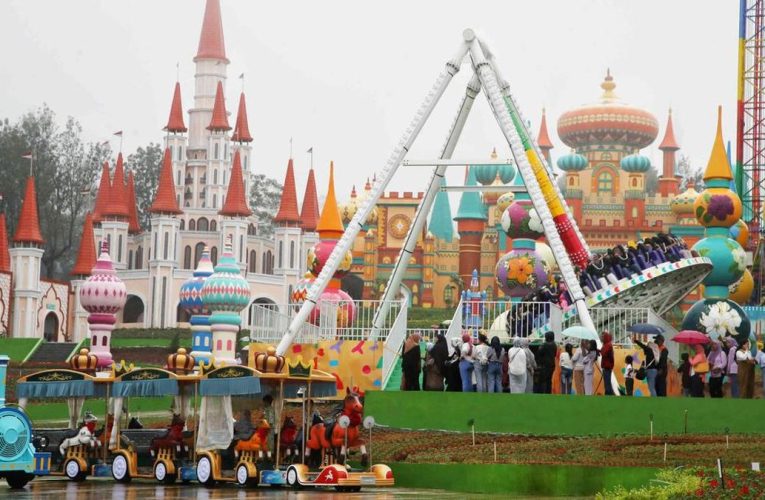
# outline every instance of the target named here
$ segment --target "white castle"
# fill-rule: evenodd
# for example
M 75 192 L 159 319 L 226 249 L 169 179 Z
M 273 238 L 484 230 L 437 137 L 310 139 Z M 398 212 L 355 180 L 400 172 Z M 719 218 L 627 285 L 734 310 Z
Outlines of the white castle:
M 165 152 L 157 192 L 151 208 L 151 228 L 143 231 L 138 222 L 132 172 L 126 172 L 121 153 L 113 171 L 105 163 L 93 212 L 86 217 L 79 254 L 69 283 L 40 279 L 40 268 L 44 242 L 39 229 L 34 178 L 29 177 L 17 232 L 8 244 L 4 214 L 0 214 L 0 333 L 16 337 L 44 337 L 50 341 L 78 341 L 88 336 L 87 313 L 80 305 L 77 292 L 95 264 L 99 242 L 107 240 L 115 269 L 128 288 L 127 305 L 117 318 L 118 326 L 163 328 L 187 325 L 188 317 L 179 304 L 179 288 L 191 275 L 206 246 L 215 264 L 227 238 L 232 239 L 235 258 L 251 289 L 251 304 L 287 304 L 294 285 L 302 275 L 307 252 L 318 240 L 316 229 L 319 213 L 314 171 L 309 172 L 302 207 L 298 208 L 292 159 L 288 164 L 279 212 L 275 218 L 274 237 L 261 236 L 247 201 L 251 180 L 252 137 L 249 132 L 244 92 L 240 94 L 235 125 L 230 127 L 225 96 L 228 60 L 226 56 L 219 0 L 207 0 L 195 64 L 194 101 L 188 112 L 188 130 L 184 122 L 180 84 L 176 81 L 164 142 Z M 248 306 L 242 313 L 242 323 L 246 328 L 251 323 Z

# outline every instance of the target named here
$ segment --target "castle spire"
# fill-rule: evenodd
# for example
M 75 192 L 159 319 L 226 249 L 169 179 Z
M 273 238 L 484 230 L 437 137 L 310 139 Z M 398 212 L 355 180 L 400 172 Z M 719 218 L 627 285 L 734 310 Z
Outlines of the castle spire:
M 31 175 L 27 177 L 25 193 L 14 239 L 14 243 L 23 243 L 34 244 L 42 246 L 44 243 L 40 230 L 34 177 Z
M 151 213 L 164 214 L 178 214 L 182 213 L 177 202 L 172 170 L 172 161 L 169 148 L 165 148 L 163 162 L 160 174 L 158 188 L 153 202 L 149 210 Z
M 226 56 L 220 5 L 219 0 L 207 0 L 205 10 L 200 36 L 197 54 L 194 59 L 195 63 L 199 59 L 217 59 L 229 62 Z
M 107 209 L 110 198 L 110 191 L 111 187 L 110 172 L 108 161 L 105 161 L 102 167 L 102 173 L 98 190 L 96 197 L 94 206 L 93 221 L 98 223 L 102 220 L 104 213 Z
M 240 95 L 237 117 L 235 124 L 234 131 L 231 140 L 237 142 L 252 142 L 253 140 L 249 130 L 244 91 Z
M 181 93 L 179 82 L 176 82 L 169 116 L 167 124 L 165 128 L 168 132 L 183 133 L 187 131 L 187 129 L 184 123 L 183 116 Z
M 431 218 L 428 229 L 436 238 L 446 242 L 451 243 L 454 236 L 454 232 L 451 208 L 448 193 L 444 191 L 439 190 L 436 195 L 433 206 Z M 441 187 L 446 185 L 445 178 L 441 178 Z
M 287 226 L 297 226 L 300 222 L 300 216 L 298 211 L 298 207 L 293 164 L 293 159 L 289 158 L 288 164 L 283 187 L 279 210 L 273 221 L 276 224 Z
M 537 141 L 539 148 L 543 150 L 543 154 L 547 152 L 554 147 L 549 137 L 546 120 L 546 112 L 543 107 L 542 115 L 539 132 L 537 137 Z
M 119 218 L 128 218 L 129 214 L 127 200 L 127 195 L 125 183 L 124 164 L 122 153 L 120 152 L 117 159 L 114 176 L 111 183 L 108 200 L 104 209 L 101 214 L 102 216 L 111 216 Z
M 666 128 L 665 135 L 660 145 L 659 144 L 659 149 L 663 151 L 668 150 L 679 150 L 680 148 L 675 138 L 674 130 L 673 129 L 672 112 L 671 107 L 668 114 L 668 116 Z
M 461 194 L 460 202 L 457 213 L 453 220 L 479 220 L 484 221 L 488 220 L 485 207 L 479 193 L 474 191 L 466 191 Z M 464 186 L 477 186 L 477 181 L 474 168 L 470 167 L 467 171 L 467 178 Z
M 301 224 L 301 228 L 306 232 L 315 232 L 320 215 L 319 212 L 318 198 L 314 170 L 312 167 L 309 172 L 300 216 Z
M 136 200 L 134 178 L 133 173 L 131 170 L 128 174 L 127 194 L 128 210 L 129 216 L 128 218 L 129 226 L 128 230 L 130 234 L 136 234 L 141 232 L 141 229 L 137 214 L 137 204 Z
M 10 264 L 11 266 L 8 242 L 6 220 L 5 213 L 0 210 L 0 272 L 10 272 Z
M 731 169 L 722 136 L 722 106 L 718 106 L 718 117 L 716 135 L 706 170 L 705 170 L 703 178 L 706 181 L 713 179 L 717 179 L 732 180 Z
M 321 239 L 339 239 L 342 235 L 344 230 L 336 198 L 334 184 L 334 165 L 332 161 L 330 164 L 330 172 L 327 195 L 325 201 L 317 227 L 317 230 Z
M 228 122 L 227 113 L 225 106 L 225 101 L 223 91 L 223 86 L 221 81 L 218 81 L 211 121 L 207 128 L 208 130 L 215 131 L 229 131 L 231 128 Z
M 88 212 L 85 219 L 76 262 L 71 270 L 70 275 L 75 276 L 89 276 L 97 261 L 95 246 L 95 240 L 93 228 L 93 218 L 92 213 Z
M 234 155 L 228 189 L 224 205 L 218 213 L 221 215 L 246 217 L 252 214 L 249 208 L 244 187 L 239 149 Z

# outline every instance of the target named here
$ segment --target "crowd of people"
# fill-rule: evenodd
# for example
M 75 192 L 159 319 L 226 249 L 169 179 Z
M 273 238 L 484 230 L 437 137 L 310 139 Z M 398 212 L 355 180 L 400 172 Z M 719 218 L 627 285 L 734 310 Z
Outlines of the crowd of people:
M 417 390 L 466 392 L 553 393 L 553 374 L 559 373 L 559 393 L 565 394 L 594 395 L 598 389 L 594 383 L 599 369 L 605 396 L 621 393 L 632 397 L 637 380 L 646 382 L 651 397 L 666 397 L 670 369 L 675 369 L 671 364 L 663 335 L 657 335 L 645 343 L 634 337 L 633 342 L 642 352 L 642 356 L 626 355 L 623 369 L 614 378 L 615 352 L 610 332 L 602 332 L 600 349 L 595 340 L 582 340 L 577 346 L 567 342 L 560 349 L 552 332 L 546 332 L 543 344 L 532 346 L 528 337 L 513 337 L 510 345 L 503 345 L 496 336 L 489 340 L 482 332 L 475 341 L 470 333 L 463 334 L 462 338 L 452 338 L 450 344 L 442 333 L 426 344 L 424 360 L 421 353 L 422 337 L 417 333 L 410 335 L 403 349 L 401 390 Z M 739 346 L 734 337 L 727 337 L 722 341 L 712 341 L 706 348 L 701 345 L 692 346 L 693 354 L 683 353 L 677 372 L 681 380 L 683 396 L 704 397 L 706 386 L 711 397 L 723 397 L 723 382 L 727 381 L 731 398 L 753 398 L 756 366 L 761 368 L 765 395 L 765 352 L 759 351 L 753 356 L 748 341 Z

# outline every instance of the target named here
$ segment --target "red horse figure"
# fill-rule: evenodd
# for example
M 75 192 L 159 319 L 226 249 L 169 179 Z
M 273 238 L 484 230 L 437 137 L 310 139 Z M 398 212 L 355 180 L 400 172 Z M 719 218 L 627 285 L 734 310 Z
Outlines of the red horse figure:
M 151 448 L 152 454 L 159 451 L 161 449 L 174 448 L 183 444 L 183 429 L 185 425 L 185 421 L 181 415 L 174 414 L 171 422 L 165 434 L 154 438 L 151 442 Z
M 358 447 L 362 454 L 361 465 L 366 468 L 368 464 L 368 455 L 364 443 L 359 437 L 359 427 L 362 421 L 363 406 L 357 394 L 346 388 L 346 396 L 343 401 L 342 408 L 334 421 L 325 423 L 321 418 L 315 419 L 310 431 L 307 446 L 314 456 L 321 450 L 334 452 L 338 463 L 344 464 L 348 449 Z M 349 426 L 344 430 L 338 423 L 339 419 L 344 416 L 349 418 Z
M 287 416 L 284 420 L 279 435 L 280 449 L 284 457 L 284 462 L 291 463 L 295 458 L 299 458 L 296 441 L 297 441 L 298 429 L 292 417 Z

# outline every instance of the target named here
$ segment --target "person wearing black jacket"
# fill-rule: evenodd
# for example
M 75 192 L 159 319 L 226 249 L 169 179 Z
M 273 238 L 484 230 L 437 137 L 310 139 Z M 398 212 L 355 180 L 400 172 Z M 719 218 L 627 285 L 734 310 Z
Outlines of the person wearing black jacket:
M 552 379 L 555 368 L 557 351 L 557 346 L 554 340 L 554 333 L 550 331 L 545 333 L 545 341 L 538 349 L 536 355 L 536 359 L 538 367 L 539 379 L 539 383 L 538 392 L 548 394 L 552 393 Z
M 666 382 L 668 371 L 668 351 L 664 344 L 664 337 L 661 335 L 655 335 L 655 342 L 659 348 L 660 354 L 656 364 L 657 371 L 657 375 L 655 384 L 657 396 L 660 397 L 667 397 L 667 382 Z

